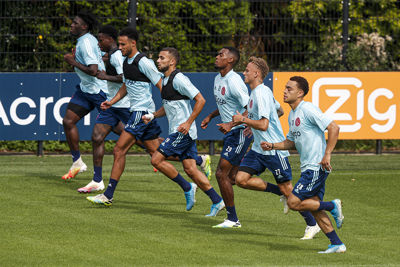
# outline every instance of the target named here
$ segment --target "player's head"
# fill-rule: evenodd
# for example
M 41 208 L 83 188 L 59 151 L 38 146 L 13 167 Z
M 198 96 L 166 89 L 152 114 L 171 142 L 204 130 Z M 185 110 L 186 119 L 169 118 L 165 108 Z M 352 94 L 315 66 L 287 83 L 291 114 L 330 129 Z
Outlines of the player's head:
M 76 15 L 71 24 L 71 26 L 70 33 L 74 36 L 81 36 L 86 33 L 92 31 L 97 25 L 97 21 L 95 17 L 92 13 L 85 11 L 81 11 Z
M 180 57 L 179 53 L 177 49 L 172 47 L 164 47 L 160 52 L 157 61 L 157 65 L 159 70 L 164 73 L 169 69 L 172 68 L 176 68 L 176 65 L 179 63 Z
M 264 59 L 256 57 L 250 57 L 249 59 L 249 63 L 248 63 L 244 72 L 245 82 L 246 83 L 250 84 L 254 82 L 254 81 L 261 84 L 266 77 L 269 71 L 269 68 L 266 61 Z
M 299 100 L 302 100 L 309 90 L 309 85 L 307 81 L 304 77 L 298 76 L 294 76 L 290 78 L 285 87 L 284 94 L 284 102 L 291 104 Z
M 111 48 L 116 45 L 118 36 L 118 32 L 113 26 L 109 25 L 103 25 L 99 30 L 98 36 L 99 46 L 101 50 L 101 51 L 106 52 L 110 51 Z
M 137 43 L 139 39 L 139 35 L 137 31 L 134 29 L 130 27 L 126 27 L 119 32 L 118 41 L 119 45 L 119 49 L 121 50 L 123 56 L 128 56 L 137 51 Z
M 215 60 L 215 67 L 219 70 L 224 69 L 228 67 L 232 68 L 236 65 L 240 58 L 240 54 L 238 49 L 232 47 L 226 46 L 228 47 L 223 47 L 217 54 Z

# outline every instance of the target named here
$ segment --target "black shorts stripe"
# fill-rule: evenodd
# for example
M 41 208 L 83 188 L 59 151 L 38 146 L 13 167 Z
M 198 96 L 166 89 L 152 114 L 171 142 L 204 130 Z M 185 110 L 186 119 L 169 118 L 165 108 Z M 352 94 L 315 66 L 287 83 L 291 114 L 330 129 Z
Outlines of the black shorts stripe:
M 72 111 L 81 118 L 88 114 L 90 111 L 83 107 L 74 103 L 69 102 L 67 108 L 68 109 Z

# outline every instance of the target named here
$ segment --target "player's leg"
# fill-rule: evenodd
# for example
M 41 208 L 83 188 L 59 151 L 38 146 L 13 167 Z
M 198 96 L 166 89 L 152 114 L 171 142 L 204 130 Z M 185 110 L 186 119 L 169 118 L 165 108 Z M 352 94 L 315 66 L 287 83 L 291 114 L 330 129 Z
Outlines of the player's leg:
M 328 247 L 328 249 L 324 251 L 320 251 L 319 253 L 342 253 L 346 251 L 346 247 L 342 241 L 341 241 L 333 227 L 331 222 L 328 216 L 325 211 L 321 210 L 317 211 L 313 211 L 312 213 L 321 229 L 325 234 L 327 236 L 331 243 Z
M 208 217 L 212 216 L 216 216 L 220 210 L 222 210 L 225 206 L 224 202 L 219 194 L 215 190 L 211 185 L 209 181 L 205 175 L 197 168 L 195 160 L 191 158 L 185 158 L 182 162 L 185 173 L 189 176 L 204 193 L 209 197 L 212 202 L 210 213 L 205 216 L 209 216 Z
M 169 157 L 180 151 L 174 151 L 180 147 L 178 143 L 176 148 L 170 144 L 175 141 L 176 135 L 170 135 L 167 141 L 162 143 L 158 151 L 154 149 L 158 143 L 157 141 L 153 142 L 145 141 L 145 144 L 148 144 L 149 151 L 153 151 L 151 161 L 152 165 L 169 178 L 180 186 L 184 192 L 186 201 L 186 210 L 191 210 L 195 203 L 195 196 L 197 185 L 193 183 L 190 183 L 184 179 L 181 175 L 171 163 L 165 159 Z
M 63 119 L 64 134 L 65 132 L 67 142 L 69 146 L 72 157 L 73 163 L 68 172 L 64 175 L 62 177 L 63 180 L 68 180 L 75 177 L 80 172 L 86 171 L 87 167 L 85 163 L 82 161 L 79 149 L 79 133 L 78 129 L 76 125 L 79 120 L 91 111 L 79 105 L 73 103 L 69 103 L 66 113 Z
M 135 136 L 130 133 L 123 131 L 120 136 L 113 150 L 114 160 L 110 178 L 106 191 L 102 194 L 92 197 L 87 197 L 88 200 L 94 203 L 101 204 L 108 206 L 112 204 L 113 198 L 114 193 L 117 185 L 123 172 L 125 167 L 126 155 L 130 148 L 135 144 L 136 140 Z
M 77 191 L 81 193 L 89 193 L 104 190 L 104 184 L 102 176 L 102 163 L 104 155 L 104 141 L 106 137 L 112 130 L 112 126 L 108 125 L 109 124 L 96 123 L 93 129 L 92 134 L 93 161 L 93 165 L 94 171 L 93 179 L 85 186 L 78 189 Z

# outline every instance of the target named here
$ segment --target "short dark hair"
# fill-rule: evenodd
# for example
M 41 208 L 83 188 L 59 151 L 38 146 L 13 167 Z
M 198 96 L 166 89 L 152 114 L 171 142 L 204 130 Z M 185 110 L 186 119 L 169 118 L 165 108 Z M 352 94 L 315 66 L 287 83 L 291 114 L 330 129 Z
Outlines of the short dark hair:
M 233 56 L 234 60 L 233 65 L 234 66 L 239 62 L 240 58 L 240 53 L 238 49 L 234 47 L 228 46 L 224 47 L 223 48 L 223 49 L 227 49 Z
M 101 33 L 107 35 L 112 38 L 112 39 L 116 41 L 118 37 L 118 32 L 113 26 L 109 25 L 105 25 L 103 26 L 99 29 L 99 33 Z
M 95 16 L 90 12 L 88 11 L 80 11 L 76 16 L 80 18 L 86 23 L 88 27 L 88 31 L 92 31 L 93 29 L 97 27 L 98 23 Z
M 137 43 L 139 40 L 139 35 L 137 31 L 134 28 L 130 27 L 125 27 L 127 28 L 123 28 L 119 33 L 119 36 L 126 36 L 130 39 L 135 40 Z
M 304 92 L 304 96 L 306 96 L 309 90 L 309 86 L 308 82 L 304 77 L 298 76 L 294 76 L 289 79 L 292 81 L 298 82 L 297 83 L 299 88 Z
M 166 51 L 170 53 L 174 58 L 176 62 L 176 66 L 179 63 L 180 57 L 179 53 L 177 49 L 173 47 L 166 47 L 161 50 L 162 51 Z

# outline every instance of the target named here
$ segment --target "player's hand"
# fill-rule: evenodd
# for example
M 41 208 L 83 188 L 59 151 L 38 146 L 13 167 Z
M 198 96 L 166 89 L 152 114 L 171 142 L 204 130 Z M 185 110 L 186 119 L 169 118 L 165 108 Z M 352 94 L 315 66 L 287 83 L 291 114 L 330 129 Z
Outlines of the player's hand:
M 331 154 L 325 154 L 320 163 L 318 164 L 321 164 L 322 169 L 329 172 L 332 171 L 332 166 L 330 164 Z
M 241 113 L 240 114 L 237 110 L 236 113 L 233 117 L 232 115 L 232 121 L 236 123 L 239 122 L 243 122 L 244 117 Z
M 201 123 L 201 127 L 202 129 L 206 129 L 208 126 L 208 124 L 211 120 L 207 115 L 206 119 L 205 117 Z
M 251 127 L 247 127 L 249 126 L 245 127 L 244 131 L 243 132 L 244 136 L 251 138 L 253 134 L 252 133 Z
M 75 56 L 71 53 L 67 54 L 65 54 L 64 57 L 64 59 L 68 64 L 73 65 L 73 64 L 75 61 Z
M 72 49 L 72 54 L 74 57 L 75 58 L 76 51 L 76 47 L 75 47 L 73 48 Z
M 227 122 L 229 123 L 221 123 L 216 125 L 219 126 L 219 130 L 224 134 L 227 134 L 232 128 L 232 122 Z
M 143 123 L 144 122 L 146 124 L 147 124 L 154 119 L 154 115 L 153 113 L 149 113 L 142 116 Z
M 178 126 L 177 131 L 185 135 L 188 134 L 189 130 L 190 130 L 190 126 L 192 126 L 187 122 L 186 122 L 182 123 L 182 124 Z
M 260 144 L 261 148 L 266 151 L 269 151 L 273 149 L 272 143 L 266 142 L 267 141 L 262 141 Z
M 103 70 L 99 71 L 98 71 L 96 76 L 97 78 L 102 80 L 106 80 L 107 73 Z
M 110 101 L 105 101 L 101 103 L 100 107 L 102 110 L 106 110 L 112 106 L 112 105 Z

